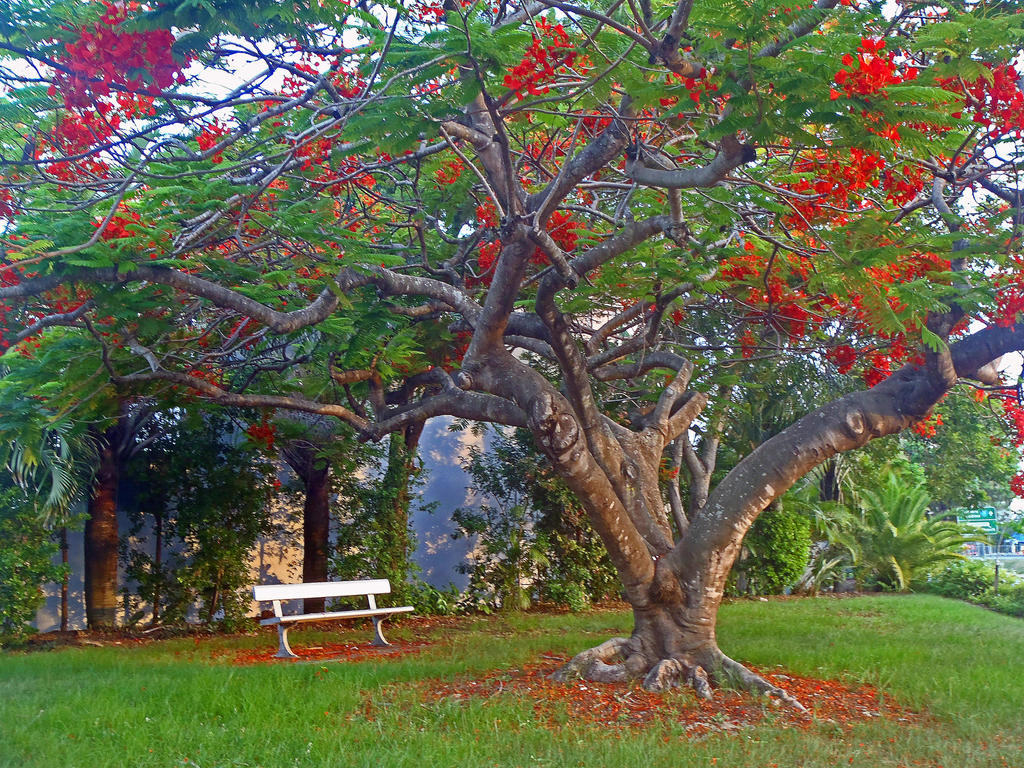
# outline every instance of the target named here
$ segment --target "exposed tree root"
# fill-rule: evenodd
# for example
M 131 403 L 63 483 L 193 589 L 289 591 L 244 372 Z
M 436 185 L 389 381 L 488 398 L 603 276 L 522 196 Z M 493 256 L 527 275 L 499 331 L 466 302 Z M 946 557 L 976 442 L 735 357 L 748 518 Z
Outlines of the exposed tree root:
M 664 659 L 659 661 L 653 666 L 645 677 L 643 683 L 645 690 L 656 692 L 676 687 L 690 686 L 698 697 L 708 700 L 712 699 L 712 688 L 706 672 L 701 666 L 693 664 L 681 659 Z
M 578 654 L 552 675 L 554 680 L 563 682 L 574 679 L 583 679 L 598 682 L 624 682 L 636 676 L 627 673 L 625 658 L 630 642 L 629 638 L 610 638 L 600 645 L 582 652 Z
M 697 657 L 677 657 L 661 659 L 652 664 L 639 650 L 639 642 L 634 638 L 613 638 L 597 646 L 579 653 L 552 675 L 552 679 L 562 682 L 575 679 L 610 683 L 641 679 L 645 690 L 656 692 L 678 687 L 691 687 L 699 698 L 710 700 L 713 692 L 712 685 L 726 686 L 766 696 L 802 712 L 807 710 L 795 697 L 744 666 L 721 653 L 717 648 L 700 653 Z
M 748 669 L 743 665 L 717 651 L 717 664 L 721 670 L 722 684 L 728 684 L 732 687 L 768 696 L 802 712 L 807 712 L 806 708 L 794 697 L 784 690 L 771 683 L 761 676 Z

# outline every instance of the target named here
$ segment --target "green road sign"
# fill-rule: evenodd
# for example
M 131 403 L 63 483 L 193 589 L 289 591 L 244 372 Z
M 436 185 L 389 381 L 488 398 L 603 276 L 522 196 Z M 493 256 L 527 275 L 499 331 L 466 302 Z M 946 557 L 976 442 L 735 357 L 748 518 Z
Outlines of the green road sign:
M 998 525 L 994 507 L 986 507 L 978 509 L 963 510 L 957 515 L 958 522 L 981 529 L 985 533 L 993 535 L 998 532 Z

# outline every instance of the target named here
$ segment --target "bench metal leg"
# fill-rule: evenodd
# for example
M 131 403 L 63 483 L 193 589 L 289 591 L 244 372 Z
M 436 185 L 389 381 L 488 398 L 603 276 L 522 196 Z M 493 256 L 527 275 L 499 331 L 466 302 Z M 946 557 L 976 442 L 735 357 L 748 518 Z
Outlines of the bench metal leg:
M 376 646 L 387 646 L 391 644 L 384 638 L 381 628 L 384 619 L 380 617 L 372 617 L 374 632 L 374 638 L 372 644 Z
M 274 656 L 277 658 L 300 658 L 293 653 L 288 643 L 287 634 L 292 625 L 278 624 L 279 644 L 279 648 L 278 653 Z

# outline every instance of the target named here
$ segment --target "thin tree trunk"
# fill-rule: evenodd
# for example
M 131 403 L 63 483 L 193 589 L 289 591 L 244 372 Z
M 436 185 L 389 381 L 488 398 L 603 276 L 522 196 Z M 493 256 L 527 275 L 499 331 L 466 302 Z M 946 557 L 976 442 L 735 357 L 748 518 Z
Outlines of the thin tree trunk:
M 116 445 L 116 428 L 108 430 L 99 453 L 99 462 L 92 496 L 89 501 L 84 533 L 84 586 L 87 623 L 90 629 L 115 625 L 117 616 L 118 552 L 117 496 L 119 476 L 119 468 Z
M 160 616 L 160 611 L 162 567 L 163 523 L 163 511 L 154 512 L 155 524 L 154 567 L 154 583 L 152 599 L 153 600 L 152 613 L 152 625 L 155 626 L 159 624 Z
M 386 561 L 380 564 L 384 572 L 392 581 L 392 589 L 400 589 L 407 579 L 410 568 L 410 557 L 409 518 L 411 502 L 410 486 L 416 473 L 416 453 L 422 430 L 422 424 L 416 424 L 392 436 L 389 445 L 388 464 L 382 486 L 392 494 L 382 510 L 387 518 L 382 526 L 386 540 L 384 549 Z
M 69 591 L 69 557 L 68 534 L 67 527 L 65 526 L 60 529 L 60 539 L 61 561 L 63 569 L 63 574 L 61 582 L 60 597 L 60 632 L 68 632 L 69 620 L 68 593 Z
M 329 503 L 330 483 L 330 466 L 325 462 L 323 467 L 309 466 L 301 476 L 305 486 L 305 499 L 303 513 L 303 582 L 317 582 L 326 581 L 328 577 L 328 560 L 330 507 Z M 304 600 L 304 613 L 322 612 L 325 608 L 325 600 L 321 598 L 309 598 Z

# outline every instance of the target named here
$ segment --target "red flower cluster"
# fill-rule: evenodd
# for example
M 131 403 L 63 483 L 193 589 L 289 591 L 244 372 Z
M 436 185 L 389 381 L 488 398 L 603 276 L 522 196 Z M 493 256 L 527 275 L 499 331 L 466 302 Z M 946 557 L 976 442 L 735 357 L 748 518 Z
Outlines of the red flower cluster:
M 497 212 L 492 202 L 487 202 L 477 206 L 476 211 L 477 220 L 481 227 L 488 227 L 493 228 L 498 226 Z
M 1024 446 L 1024 408 L 1017 402 L 1015 397 L 1007 396 L 995 398 L 1000 400 L 1002 404 L 1004 415 L 1013 430 L 1012 440 L 1013 446 L 1019 448 Z
M 461 176 L 464 169 L 464 164 L 460 159 L 456 158 L 446 163 L 434 173 L 434 178 L 439 184 L 447 186 L 455 183 Z
M 864 371 L 863 377 L 866 384 L 869 388 L 873 387 L 888 377 L 892 372 L 892 366 L 893 360 L 892 356 L 876 352 L 870 354 L 865 358 L 866 362 L 866 367 Z
M 107 224 L 100 235 L 100 239 L 104 241 L 117 240 L 135 236 L 142 227 L 141 218 L 137 212 L 122 207 L 120 209 L 121 213 L 115 214 Z M 93 227 L 99 227 L 101 222 L 93 222 Z
M 821 218 L 834 219 L 839 223 L 845 223 L 845 214 L 831 209 L 850 207 L 852 195 L 856 204 L 860 204 L 859 196 L 854 193 L 880 186 L 879 175 L 886 162 L 878 155 L 863 149 L 851 148 L 848 153 L 842 154 L 817 150 L 810 156 L 797 161 L 794 165 L 794 171 L 808 176 L 788 186 L 795 192 L 805 195 L 817 195 L 815 199 L 790 201 L 795 212 L 788 216 L 788 225 L 801 230 L 805 229 L 806 223 Z
M 886 196 L 895 206 L 902 206 L 915 200 L 924 187 L 924 177 L 923 172 L 920 168 L 904 165 L 899 171 L 891 169 L 886 170 L 883 179 L 883 187 L 886 191 Z
M 250 424 L 245 431 L 246 435 L 254 442 L 269 451 L 274 450 L 274 443 L 276 435 L 276 429 L 275 425 L 268 423 L 265 417 L 261 422 Z
M 505 76 L 503 82 L 506 87 L 512 90 L 520 100 L 524 94 L 539 95 L 549 92 L 549 88 L 541 83 L 552 80 L 560 67 L 571 66 L 575 58 L 574 45 L 561 24 L 553 24 L 543 18 L 538 18 L 535 25 L 539 35 L 535 33 L 522 61 Z
M 14 196 L 10 190 L 4 187 L 0 186 L 0 217 L 13 217 L 16 212 L 16 202 Z M 0 184 L 5 180 L 0 177 Z
M 738 303 L 748 323 L 775 331 L 768 337 L 786 343 L 798 343 L 818 332 L 826 332 L 833 323 L 839 322 L 859 335 L 873 338 L 871 347 L 859 350 L 848 344 L 838 345 L 824 353 L 840 373 L 848 373 L 857 368 L 869 386 L 877 385 L 903 363 L 920 364 L 924 358 L 911 342 L 917 335 L 912 325 L 904 332 L 893 332 L 879 329 L 873 319 L 878 312 L 856 294 L 844 299 L 832 294 L 808 292 L 812 268 L 809 260 L 796 254 L 776 253 L 768 261 L 766 252 L 757 248 L 752 240 L 745 240 L 742 249 L 721 265 L 720 276 L 732 284 L 725 295 Z M 912 281 L 926 275 L 941 282 L 941 273 L 949 270 L 950 262 L 932 253 L 918 253 L 888 265 L 865 268 L 863 273 L 882 290 L 882 299 L 898 314 L 906 309 L 888 290 L 889 285 Z M 751 329 L 740 341 L 743 356 L 753 356 L 757 337 Z
M 444 3 L 439 0 L 421 0 L 421 2 L 414 3 L 410 9 L 410 15 L 417 20 L 435 24 L 444 21 L 447 12 L 444 7 Z
M 848 221 L 846 210 L 852 207 L 865 208 L 875 204 L 864 194 L 880 187 L 885 193 L 885 198 L 895 206 L 903 206 L 917 199 L 925 186 L 924 172 L 915 166 L 905 164 L 897 168 L 887 168 L 885 159 L 878 154 L 859 148 L 846 150 L 815 150 L 813 154 L 803 157 L 794 164 L 794 171 L 805 176 L 798 181 L 782 185 L 793 191 L 813 198 L 790 200 L 794 212 L 786 216 L 786 225 L 801 232 L 811 223 L 825 221 L 841 225 Z
M 935 274 L 949 271 L 951 264 L 950 260 L 930 252 L 909 255 L 906 259 L 884 266 L 866 268 L 865 273 L 871 277 L 873 281 L 879 284 L 890 284 L 910 282 L 918 278 L 927 277 L 935 280 Z
M 937 428 L 943 426 L 943 420 L 941 414 L 937 413 L 933 413 L 932 415 L 913 424 L 911 428 L 914 432 L 923 437 L 930 438 L 936 435 Z
M 84 107 L 109 95 L 113 89 L 156 94 L 178 82 L 184 82 L 182 68 L 186 62 L 178 60 L 171 51 L 175 40 L 170 30 L 163 29 L 127 32 L 119 28 L 131 12 L 139 8 L 137 3 L 110 2 L 103 0 L 106 11 L 99 23 L 78 29 L 78 39 L 65 45 L 66 55 L 58 60 L 64 70 L 56 75 L 50 94 L 55 94 L 59 85 L 67 107 Z
M 562 251 L 570 254 L 575 250 L 579 235 L 578 230 L 582 229 L 582 224 L 572 220 L 570 212 L 556 211 L 550 217 L 547 224 L 547 229 L 552 238 Z M 531 256 L 531 263 L 539 265 L 548 265 L 548 257 L 540 248 L 536 248 Z
M 552 239 L 565 253 L 570 254 L 575 250 L 583 224 L 572 219 L 570 212 L 556 211 L 550 217 L 547 224 L 547 229 Z M 485 276 L 479 281 L 489 286 L 492 275 L 486 275 L 493 267 L 501 252 L 501 240 L 496 239 L 482 242 L 479 248 L 477 259 L 479 273 Z M 496 215 L 492 207 L 488 204 L 477 207 L 477 218 L 482 226 L 493 227 L 497 225 Z M 548 265 L 548 257 L 538 246 L 531 255 L 530 262 L 537 265 Z
M 196 138 L 199 147 L 204 153 L 219 143 L 230 131 L 226 125 L 215 120 L 203 128 Z M 222 152 L 218 151 L 211 156 L 210 161 L 216 164 L 222 162 Z
M 1001 396 L 996 395 L 992 397 L 1002 403 L 1003 414 L 1011 430 L 1011 435 L 1012 444 L 1017 448 L 1024 446 L 1024 410 L 1014 396 L 1007 395 Z M 1020 472 L 1010 480 L 1010 488 L 1017 497 L 1024 498 L 1024 472 Z
M 947 90 L 963 95 L 965 99 L 965 110 L 973 113 L 972 118 L 974 122 L 986 127 L 993 136 L 1005 136 L 1012 133 L 1019 139 L 1024 131 L 1024 94 L 1020 86 L 1021 75 L 1013 65 L 1003 64 L 998 66 L 986 65 L 991 71 L 991 80 L 983 76 L 967 84 L 958 78 L 941 80 L 939 84 Z M 963 112 L 956 112 L 953 117 L 962 117 Z
M 830 350 L 829 350 L 826 356 L 835 364 L 839 373 L 844 374 L 850 372 L 857 361 L 857 353 L 850 345 L 840 345 Z
M 718 86 L 709 82 L 706 71 L 702 68 L 698 78 L 686 77 L 673 73 L 666 76 L 666 83 L 671 83 L 673 79 L 680 81 L 689 92 L 688 97 L 695 105 L 699 105 L 704 94 L 710 96 L 718 90 Z M 674 107 L 680 99 L 676 96 L 660 97 L 659 102 L 662 107 L 669 108 Z
M 1024 472 L 1016 474 L 1011 480 L 1010 485 L 1011 491 L 1019 498 L 1024 498 Z
M 887 86 L 901 83 L 907 80 L 917 79 L 917 69 L 911 68 L 901 75 L 896 66 L 894 52 L 882 53 L 886 42 L 880 39 L 862 38 L 857 57 L 847 54 L 843 56 L 842 63 L 845 68 L 838 71 L 835 76 L 835 81 L 842 89 L 846 96 L 851 98 L 878 95 L 885 97 Z M 833 88 L 830 95 L 833 100 L 838 99 L 842 94 Z
M 993 319 L 996 325 L 1008 328 L 1024 316 L 1024 257 L 1014 256 L 1004 270 L 993 279 L 993 284 L 997 289 L 996 298 L 996 308 Z
M 502 245 L 499 239 L 494 241 L 485 242 L 480 245 L 477 261 L 479 270 L 481 274 L 485 274 L 491 270 L 500 255 Z M 491 276 L 489 275 L 483 278 L 482 282 L 489 285 Z

